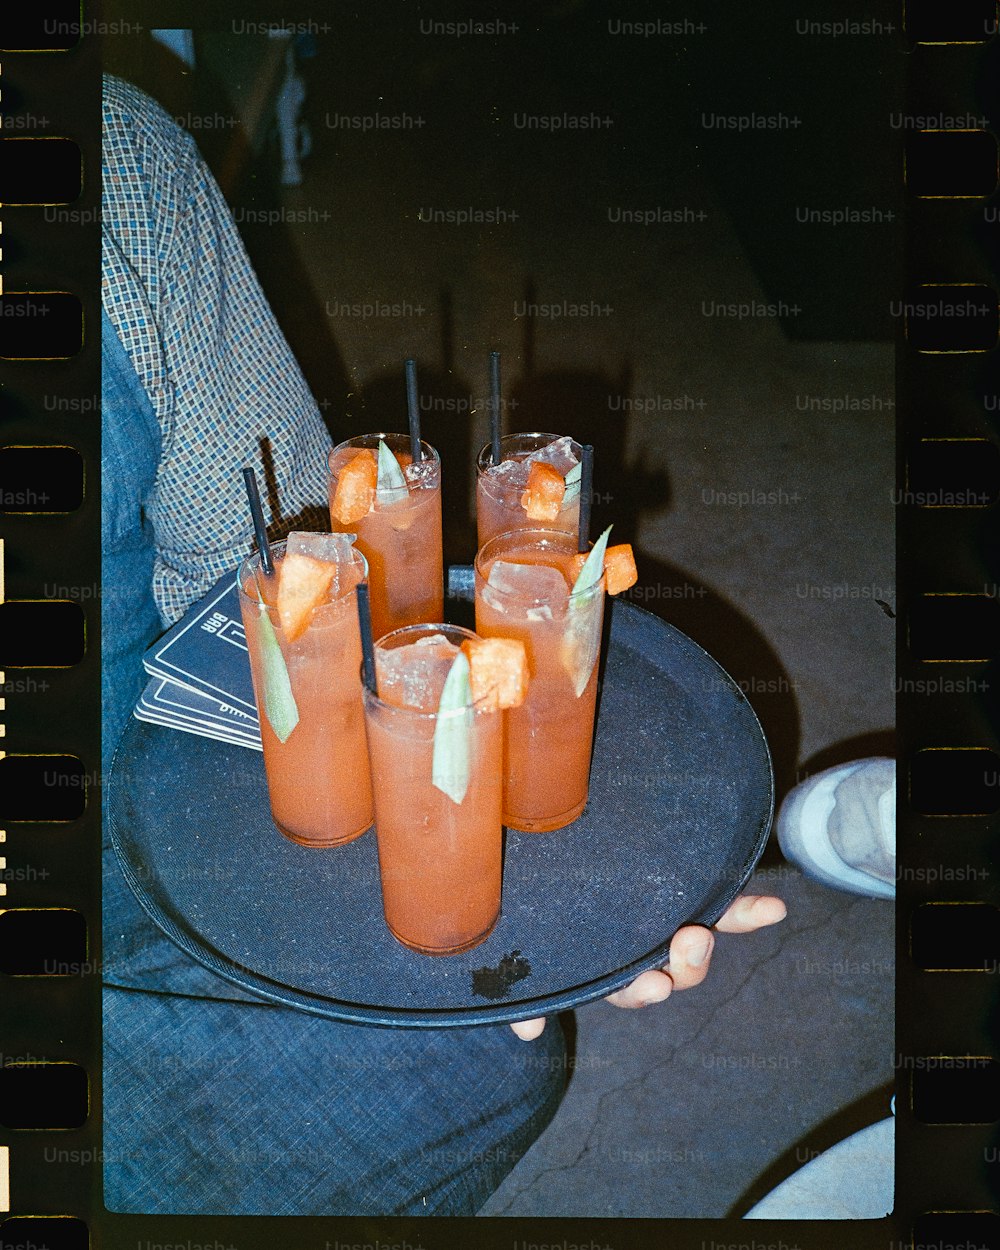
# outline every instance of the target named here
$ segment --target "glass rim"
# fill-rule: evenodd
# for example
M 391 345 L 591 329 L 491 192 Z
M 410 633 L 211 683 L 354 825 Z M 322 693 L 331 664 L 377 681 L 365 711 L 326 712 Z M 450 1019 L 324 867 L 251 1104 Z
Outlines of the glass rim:
M 564 546 L 567 542 L 572 543 L 576 555 L 576 537 L 563 530 L 557 530 L 539 527 L 505 531 L 495 535 L 480 547 L 474 559 L 474 572 L 486 583 L 486 579 L 480 566 L 480 558 L 486 549 L 506 539 L 516 539 L 523 545 L 527 545 L 526 538 L 529 542 L 531 536 L 540 535 L 544 538 L 558 538 Z M 600 589 L 602 594 L 606 587 L 606 573 L 602 570 L 600 578 L 589 586 L 579 591 L 570 590 L 568 599 L 576 599 L 581 602 L 589 595 Z M 526 606 L 536 606 L 548 603 L 549 598 L 536 598 L 531 600 L 530 604 L 525 600 Z M 492 591 L 508 599 L 514 597 L 511 593 L 491 587 Z M 594 548 L 591 540 L 589 549 Z
M 483 705 L 491 690 L 465 707 L 452 709 L 444 713 L 437 711 L 429 712 L 399 704 L 388 703 L 366 685 L 364 678 L 364 666 L 362 662 L 361 670 L 362 678 L 361 682 L 363 695 L 366 704 L 370 702 L 394 714 L 402 714 L 415 720 L 435 721 L 440 718 L 455 718 L 469 711 L 478 714 L 484 714 L 488 711 Z M 443 633 L 447 637 L 449 631 L 463 635 L 463 639 L 481 639 L 480 635 L 464 627 L 442 622 L 412 624 L 400 627 L 381 636 L 373 644 L 376 651 L 385 640 L 409 633 Z
M 250 567 L 256 561 L 259 568 L 261 554 L 258 549 L 243 558 L 236 572 L 236 585 L 239 596 L 259 605 L 261 600 L 248 595 L 244 588 L 245 577 L 254 575 L 254 570 Z M 362 581 L 367 582 L 369 577 L 369 564 L 362 551 L 352 543 L 352 567 L 357 563 L 355 558 L 360 559 L 363 572 Z M 351 596 L 356 594 L 358 582 L 353 588 L 336 598 L 317 605 L 319 611 L 350 600 Z M 272 556 L 277 554 L 284 555 L 288 537 L 268 542 L 268 549 Z M 276 612 L 276 605 L 265 605 L 269 612 Z M 314 531 L 318 533 L 327 533 L 327 531 Z
M 328 474 L 333 475 L 333 458 L 341 451 L 348 448 L 375 449 L 379 440 L 384 440 L 391 449 L 395 442 L 404 442 L 407 449 L 410 445 L 410 436 L 407 432 L 393 431 L 378 431 L 359 435 L 343 441 L 329 450 L 327 458 Z M 419 443 L 424 454 L 421 460 L 431 460 L 440 467 L 441 461 L 438 451 L 422 437 Z
M 520 431 L 501 435 L 501 449 L 506 442 L 518 439 L 546 439 L 553 443 L 562 437 L 570 437 L 572 443 L 581 459 L 582 447 L 572 436 L 552 434 L 544 431 Z M 489 469 L 494 466 L 492 459 L 492 441 L 488 441 L 481 449 L 476 458 L 477 477 L 486 475 Z M 549 444 L 543 443 L 539 446 L 545 446 Z

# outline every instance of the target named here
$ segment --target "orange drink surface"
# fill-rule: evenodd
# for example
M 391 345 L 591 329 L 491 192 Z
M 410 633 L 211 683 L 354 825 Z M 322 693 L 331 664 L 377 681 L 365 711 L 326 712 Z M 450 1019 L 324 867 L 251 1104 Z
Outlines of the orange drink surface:
M 556 504 L 549 510 L 544 520 L 529 515 L 530 500 L 525 497 L 531 464 L 535 461 L 552 467 L 563 480 L 581 462 L 582 448 L 568 436 L 560 437 L 545 433 L 517 433 L 504 436 L 500 439 L 501 459 L 499 466 L 493 463 L 491 443 L 482 449 L 477 460 L 477 483 L 476 500 L 478 543 L 480 547 L 498 534 L 542 526 L 576 535 L 579 523 L 579 482 L 574 486 L 572 478 Z
M 443 686 L 463 640 L 476 638 L 471 632 L 451 625 L 432 624 L 405 628 L 380 639 L 375 648 L 378 695 L 364 689 L 365 715 L 375 797 L 375 819 L 385 919 L 389 930 L 401 944 L 424 954 L 441 955 L 463 952 L 483 941 L 494 927 L 500 912 L 502 841 L 501 812 L 503 713 L 484 709 L 484 699 L 460 711 L 437 711 Z M 449 794 L 435 784 L 435 741 L 441 717 L 451 717 L 467 748 L 464 774 L 468 783 Z
M 269 546 L 276 573 L 269 578 L 261 571 L 259 554 L 243 562 L 238 575 L 239 596 L 257 706 L 272 815 L 279 830 L 291 840 L 311 847 L 332 846 L 354 840 L 372 824 L 373 810 L 360 679 L 361 649 L 355 590 L 366 573 L 364 558 L 355 550 L 337 569 L 323 600 L 291 628 L 279 612 L 281 576 L 289 570 L 285 542 Z
M 581 815 L 587 800 L 593 734 L 605 586 L 604 575 L 588 589 L 572 594 L 576 537 L 550 529 L 532 529 L 499 535 L 480 549 L 475 562 L 476 631 L 483 637 L 500 636 L 523 640 L 527 651 L 529 678 L 527 694 L 522 706 L 505 711 L 504 824 L 524 832 L 547 832 L 564 827 Z
M 439 455 L 428 443 L 421 443 L 423 460 L 412 464 L 408 436 L 390 433 L 364 435 L 340 444 L 329 454 L 331 529 L 335 532 L 357 534 L 356 546 L 368 562 L 372 624 L 374 638 L 409 624 L 439 620 L 443 614 L 443 583 L 441 471 Z M 378 444 L 383 440 L 404 473 L 405 491 L 381 492 L 375 488 Z M 346 476 L 359 479 L 361 490 L 348 489 L 352 483 L 340 480 Z M 366 468 L 369 474 L 354 472 Z

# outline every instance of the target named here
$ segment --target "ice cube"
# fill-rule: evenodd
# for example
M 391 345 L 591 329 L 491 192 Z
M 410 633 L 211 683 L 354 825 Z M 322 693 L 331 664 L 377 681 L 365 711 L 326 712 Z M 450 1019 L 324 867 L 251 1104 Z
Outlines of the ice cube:
M 418 461 L 407 464 L 404 469 L 404 475 L 408 483 L 415 484 L 418 488 L 433 487 L 435 479 L 439 472 L 439 464 L 432 458 L 426 457 Z
M 562 572 L 558 569 L 544 564 L 511 562 L 498 559 L 491 565 L 483 595 L 484 601 L 495 610 L 521 609 L 533 604 L 564 605 L 568 601 L 569 586 Z
M 417 516 L 417 503 L 419 496 L 413 495 L 412 491 L 424 489 L 432 483 L 432 479 L 438 471 L 438 466 L 432 459 L 425 459 L 417 463 L 408 463 L 403 470 L 403 477 L 411 486 L 404 492 L 394 492 L 392 500 L 384 505 L 380 503 L 380 507 L 387 517 L 390 527 L 397 533 L 405 532 L 411 528 Z
M 413 643 L 388 650 L 376 649 L 378 693 L 382 701 L 398 706 L 404 706 L 427 712 L 437 711 L 443 685 L 459 648 L 441 634 L 432 634 L 419 639 Z
M 286 549 L 288 554 L 301 553 L 316 559 L 331 563 L 351 563 L 353 556 L 353 544 L 357 536 L 353 534 L 293 531 L 288 535 Z
M 488 471 L 489 477 L 498 489 L 505 491 L 522 490 L 526 487 L 531 465 L 523 460 L 508 459 L 495 466 L 491 466 Z
M 567 474 L 579 461 L 572 449 L 573 439 L 567 435 L 562 437 L 529 454 L 522 463 L 527 466 L 526 473 L 530 471 L 531 462 L 539 462 L 551 464 L 565 478 Z
M 568 436 L 563 436 L 517 460 L 513 459 L 503 460 L 500 465 L 491 467 L 487 472 L 502 490 L 524 489 L 527 484 L 532 463 L 539 462 L 551 464 L 564 478 L 579 462 L 572 449 L 572 439 Z
M 286 551 L 288 555 L 303 554 L 317 560 L 335 565 L 336 569 L 326 598 L 327 602 L 333 601 L 353 588 L 363 577 L 354 565 L 353 544 L 357 536 L 353 534 L 293 531 L 287 536 Z

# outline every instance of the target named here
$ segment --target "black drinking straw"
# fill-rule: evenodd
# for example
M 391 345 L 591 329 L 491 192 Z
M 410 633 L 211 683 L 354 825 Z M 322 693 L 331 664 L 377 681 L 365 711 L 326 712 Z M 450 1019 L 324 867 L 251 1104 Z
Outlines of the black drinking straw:
M 411 456 L 414 463 L 421 461 L 419 401 L 417 385 L 416 366 L 414 359 L 406 359 L 405 366 L 409 429 L 411 446 Z
M 248 467 L 243 469 L 243 474 L 257 542 L 259 550 L 262 570 L 268 576 L 272 576 L 274 571 L 255 473 L 252 468 Z
M 501 405 L 500 392 L 500 352 L 492 351 L 490 355 L 490 388 L 491 392 L 490 413 L 490 426 L 492 449 L 492 463 L 497 466 L 501 460 L 501 451 L 500 447 L 501 429 L 500 409 Z
M 589 540 L 592 494 L 593 472 L 593 446 L 588 444 L 582 447 L 578 541 L 578 552 L 587 552 L 590 544 Z
M 356 589 L 358 617 L 362 647 L 364 683 L 371 693 L 377 695 L 377 683 L 369 595 L 369 587 L 367 583 L 359 583 Z

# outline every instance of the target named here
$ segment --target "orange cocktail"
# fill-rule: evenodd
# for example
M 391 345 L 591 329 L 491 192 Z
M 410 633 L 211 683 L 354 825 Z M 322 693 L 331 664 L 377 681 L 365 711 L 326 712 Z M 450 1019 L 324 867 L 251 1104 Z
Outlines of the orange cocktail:
M 501 636 L 523 640 L 528 656 L 529 687 L 522 706 L 506 711 L 504 790 L 504 823 L 523 832 L 546 832 L 563 827 L 581 815 L 587 799 L 592 745 L 605 586 L 604 574 L 587 589 L 570 594 L 583 557 L 576 558 L 576 538 L 557 530 L 533 529 L 499 535 L 481 547 L 475 562 L 476 630 L 482 637 Z
M 567 436 L 560 437 L 545 433 L 514 433 L 500 439 L 501 460 L 499 466 L 493 463 L 491 444 L 487 444 L 478 455 L 476 504 L 479 547 L 500 533 L 541 526 L 576 534 L 579 525 L 580 469 L 583 448 Z M 527 491 L 532 463 L 546 466 L 547 475 L 555 489 L 548 507 L 543 491 L 538 493 L 537 506 Z
M 329 454 L 331 527 L 334 532 L 357 534 L 357 546 L 368 561 L 373 631 L 375 638 L 405 625 L 440 619 L 443 614 L 443 585 L 441 467 L 437 451 L 422 441 L 422 460 L 412 463 L 409 437 L 400 434 L 378 433 L 352 439 L 340 444 Z M 380 462 L 380 441 L 391 452 L 390 465 L 398 475 L 388 479 Z
M 291 535 L 291 539 L 327 539 L 327 555 L 339 554 L 344 559 L 324 561 L 310 554 L 305 559 L 337 566 L 320 603 L 300 613 L 293 623 L 286 612 L 290 579 L 286 577 L 284 602 L 280 602 L 282 578 L 295 568 L 297 558 L 287 553 L 285 541 L 269 545 L 275 571 L 270 578 L 261 571 L 259 553 L 243 562 L 238 575 L 239 596 L 259 717 L 265 767 L 273 819 L 285 837 L 307 846 L 330 846 L 351 841 L 371 826 L 373 813 L 360 678 L 361 650 L 355 590 L 366 574 L 364 558 L 338 535 L 339 553 L 328 535 Z
M 488 698 L 449 710 L 439 710 L 442 693 L 463 642 L 476 636 L 458 627 L 436 624 L 407 627 L 380 639 L 375 648 L 378 695 L 364 689 L 365 715 L 375 795 L 375 818 L 385 918 L 391 933 L 404 945 L 422 953 L 440 955 L 461 952 L 481 942 L 494 927 L 500 911 L 502 834 L 501 817 L 503 720 L 501 712 L 488 709 Z

